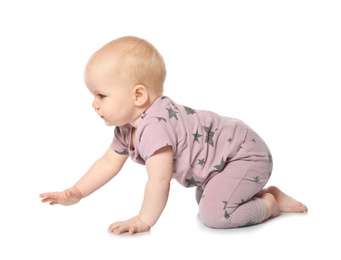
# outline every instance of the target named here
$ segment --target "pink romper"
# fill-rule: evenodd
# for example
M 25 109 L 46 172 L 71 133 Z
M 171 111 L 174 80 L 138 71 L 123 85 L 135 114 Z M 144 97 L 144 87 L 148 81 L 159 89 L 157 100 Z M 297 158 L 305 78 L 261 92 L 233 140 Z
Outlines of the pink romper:
M 130 151 L 131 125 L 126 125 L 115 128 L 115 136 L 111 145 L 112 149 L 121 154 L 129 154 L 133 161 L 142 164 L 159 149 L 166 146 L 171 146 L 174 154 L 173 177 L 182 185 L 186 187 L 196 187 L 196 198 L 199 205 L 199 217 L 205 225 L 215 228 L 230 228 L 255 224 L 262 222 L 265 218 L 266 206 L 264 202 L 255 195 L 262 189 L 269 179 L 272 169 L 272 157 L 266 144 L 251 128 L 238 119 L 221 116 L 213 112 L 193 109 L 176 103 L 165 95 L 157 99 L 145 112 L 140 118 L 135 139 L 135 149 Z

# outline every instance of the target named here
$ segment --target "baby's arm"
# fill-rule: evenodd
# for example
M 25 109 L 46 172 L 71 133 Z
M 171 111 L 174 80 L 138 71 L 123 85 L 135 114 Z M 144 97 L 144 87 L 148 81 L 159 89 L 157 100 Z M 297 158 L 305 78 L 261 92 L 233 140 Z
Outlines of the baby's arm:
M 41 199 L 42 197 L 42 202 L 48 202 L 52 205 L 56 204 L 67 205 L 71 205 L 76 203 L 83 198 L 89 195 L 101 187 L 113 178 L 120 170 L 128 157 L 128 155 L 122 155 L 118 154 L 110 148 L 109 148 L 101 158 L 96 161 L 79 181 L 72 187 L 62 192 L 51 192 L 40 194 Z
M 165 207 L 167 202 L 173 170 L 173 152 L 170 145 L 159 150 L 146 161 L 146 165 L 148 174 L 148 179 L 145 190 L 144 198 L 139 215 L 126 221 L 116 222 L 109 227 L 109 232 L 113 232 L 116 234 L 120 234 L 124 232 L 129 232 L 130 234 L 147 231 L 156 223 Z

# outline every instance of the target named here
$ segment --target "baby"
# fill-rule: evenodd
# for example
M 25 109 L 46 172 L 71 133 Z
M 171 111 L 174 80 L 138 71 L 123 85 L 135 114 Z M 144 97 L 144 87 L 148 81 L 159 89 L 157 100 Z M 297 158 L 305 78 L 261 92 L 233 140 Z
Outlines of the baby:
M 210 111 L 198 110 L 178 104 L 171 99 L 163 95 L 163 86 L 166 75 L 164 60 L 155 47 L 145 40 L 135 37 L 127 36 L 111 41 L 93 54 L 85 68 L 85 84 L 94 97 L 92 105 L 97 113 L 108 126 L 116 126 L 112 143 L 102 157 L 96 161 L 79 181 L 65 191 L 40 194 L 42 202 L 53 204 L 70 205 L 75 204 L 101 187 L 118 174 L 129 156 L 134 161 L 146 166 L 148 177 L 141 209 L 137 215 L 127 220 L 115 222 L 109 226 L 109 231 L 118 234 L 126 232 L 130 234 L 148 231 L 156 224 L 166 205 L 172 177 L 185 187 L 196 187 L 196 199 L 199 206 L 200 220 L 207 226 L 214 228 L 231 228 L 257 224 L 276 216 L 283 212 L 308 212 L 306 206 L 287 195 L 275 186 L 264 188 L 271 175 L 273 164 L 271 152 L 260 136 L 250 127 L 241 121 L 233 118 L 222 116 Z

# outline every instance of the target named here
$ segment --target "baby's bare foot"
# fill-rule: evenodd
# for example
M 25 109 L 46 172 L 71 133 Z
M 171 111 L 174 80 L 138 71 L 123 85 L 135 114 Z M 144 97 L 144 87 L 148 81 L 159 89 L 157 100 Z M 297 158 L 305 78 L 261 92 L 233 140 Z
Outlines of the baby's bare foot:
M 278 204 L 279 208 L 281 212 L 294 212 L 305 213 L 309 210 L 308 209 L 305 205 L 298 201 L 287 195 L 278 188 L 274 186 L 271 186 L 267 188 L 265 192 L 268 193 L 272 194 L 275 198 Z

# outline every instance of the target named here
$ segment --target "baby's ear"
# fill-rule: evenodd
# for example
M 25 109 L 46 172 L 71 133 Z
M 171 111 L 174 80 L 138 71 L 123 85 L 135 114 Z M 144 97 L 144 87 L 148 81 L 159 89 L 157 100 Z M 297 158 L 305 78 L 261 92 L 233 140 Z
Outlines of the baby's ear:
M 133 90 L 132 94 L 133 94 L 134 101 L 136 106 L 141 106 L 145 105 L 145 104 L 148 100 L 148 95 L 149 95 L 148 91 L 144 85 L 136 85 Z

